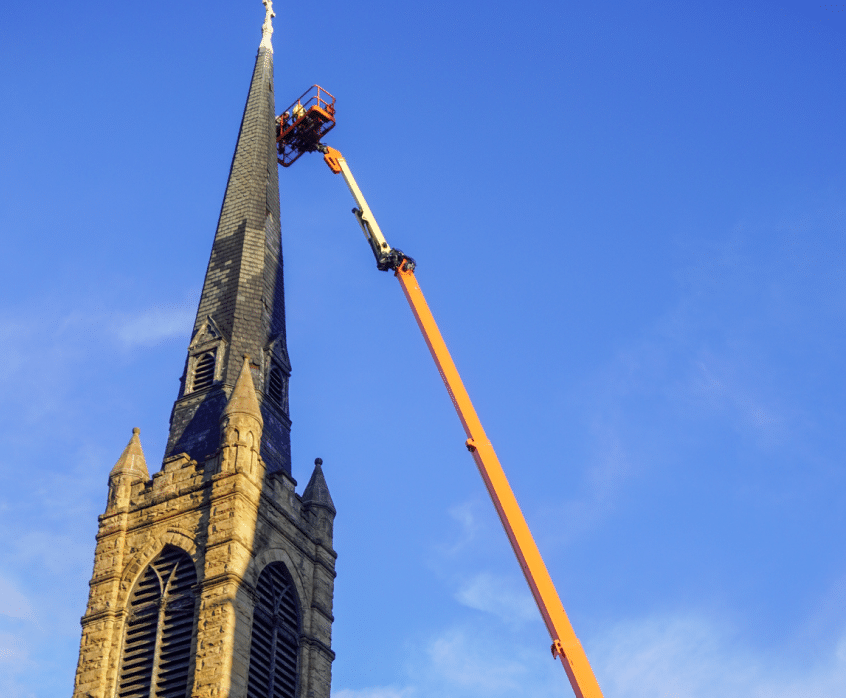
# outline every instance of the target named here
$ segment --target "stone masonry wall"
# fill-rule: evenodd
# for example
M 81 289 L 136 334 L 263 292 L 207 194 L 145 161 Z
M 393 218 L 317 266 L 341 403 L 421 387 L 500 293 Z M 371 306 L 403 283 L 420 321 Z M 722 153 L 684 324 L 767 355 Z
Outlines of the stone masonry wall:
M 295 482 L 283 472 L 266 475 L 254 445 L 236 442 L 221 451 L 202 465 L 181 455 L 169 459 L 150 481 L 133 484 L 128 506 L 101 515 L 88 606 L 84 618 L 74 698 L 110 698 L 115 695 L 129 596 L 139 575 L 168 543 L 186 551 L 195 563 L 198 579 L 193 658 L 193 698 L 245 698 L 255 584 L 263 567 L 273 561 L 285 562 L 296 584 L 302 616 L 299 698 L 328 698 L 334 652 L 330 649 L 335 556 L 332 546 L 332 517 L 323 508 L 308 508 L 294 490 Z M 253 463 L 253 473 L 237 464 L 245 460 Z

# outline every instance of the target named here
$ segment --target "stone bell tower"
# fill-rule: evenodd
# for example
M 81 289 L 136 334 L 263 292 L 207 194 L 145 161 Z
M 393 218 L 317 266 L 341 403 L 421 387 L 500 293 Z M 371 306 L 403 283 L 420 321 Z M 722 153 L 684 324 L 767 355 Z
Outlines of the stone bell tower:
M 312 475 L 302 494 L 297 494 L 291 472 L 288 384 L 290 368 L 286 345 L 273 82 L 272 4 L 266 0 L 265 23 L 177 399 L 173 408 L 165 456 L 161 469 L 150 477 L 137 428 L 109 476 L 107 507 L 100 521 L 88 604 L 85 614 L 73 698 L 328 698 L 330 692 L 332 604 L 336 554 L 332 548 L 334 509 L 318 458 Z

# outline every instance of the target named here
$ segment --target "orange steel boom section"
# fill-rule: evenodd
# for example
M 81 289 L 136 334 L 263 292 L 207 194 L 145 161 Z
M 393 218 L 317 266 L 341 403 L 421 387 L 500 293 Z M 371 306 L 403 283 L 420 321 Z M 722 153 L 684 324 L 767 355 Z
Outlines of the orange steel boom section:
M 277 138 L 280 153 L 287 153 L 278 161 L 288 166 L 305 152 L 320 151 L 332 172 L 343 176 L 358 206 L 353 211 L 371 247 L 380 270 L 393 270 L 400 284 L 446 387 L 467 436 L 465 444 L 475 461 L 526 579 L 552 640 L 552 655 L 561 661 L 577 698 L 602 698 L 602 693 L 580 642 L 577 638 L 520 508 L 490 441 L 487 437 L 414 274 L 415 262 L 399 250 L 389 247 L 341 152 L 320 143 L 319 131 L 328 132 L 334 125 L 334 97 L 315 85 L 317 103 L 299 117 L 298 124 L 315 107 L 331 115 L 331 125 L 304 129 L 299 134 L 293 124 L 287 128 L 281 128 Z M 326 108 L 320 106 L 321 91 L 332 99 L 331 104 L 325 102 Z
M 412 265 L 402 264 L 395 272 L 443 380 L 467 436 L 466 446 L 472 454 L 551 637 L 553 657 L 560 658 L 577 698 L 602 698 L 602 694 L 582 646 L 575 633 L 493 447 L 484 430 L 418 283 Z

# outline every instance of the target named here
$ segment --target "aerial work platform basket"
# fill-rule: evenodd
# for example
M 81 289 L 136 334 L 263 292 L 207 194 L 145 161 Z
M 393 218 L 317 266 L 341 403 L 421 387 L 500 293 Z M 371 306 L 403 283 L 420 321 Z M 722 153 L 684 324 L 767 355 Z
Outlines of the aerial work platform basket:
M 307 90 L 277 118 L 277 131 L 276 135 L 279 164 L 287 168 L 304 153 L 316 151 L 321 139 L 335 126 L 335 97 L 318 85 L 313 85 Z

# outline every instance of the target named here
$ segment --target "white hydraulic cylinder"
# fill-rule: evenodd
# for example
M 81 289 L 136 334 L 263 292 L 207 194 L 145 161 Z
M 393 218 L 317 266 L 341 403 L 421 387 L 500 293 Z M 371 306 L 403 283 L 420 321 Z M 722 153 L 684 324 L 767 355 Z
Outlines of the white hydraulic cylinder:
M 354 212 L 371 247 L 378 258 L 391 252 L 391 248 L 381 231 L 377 222 L 346 162 L 343 157 L 338 157 L 337 162 L 341 170 L 342 175 L 358 207 Z

